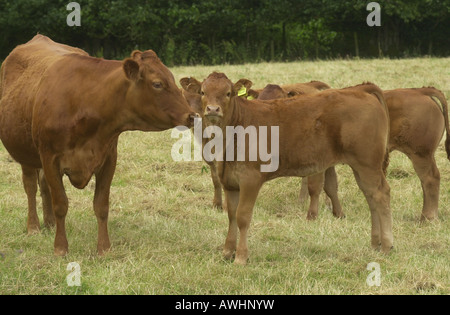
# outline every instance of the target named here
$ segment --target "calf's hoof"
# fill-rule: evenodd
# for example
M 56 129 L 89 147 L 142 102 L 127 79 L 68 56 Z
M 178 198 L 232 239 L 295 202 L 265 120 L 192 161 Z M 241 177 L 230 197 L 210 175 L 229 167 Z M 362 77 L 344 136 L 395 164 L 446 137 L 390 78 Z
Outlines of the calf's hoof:
M 234 255 L 235 251 L 233 250 L 224 250 L 223 253 L 223 257 L 224 259 L 229 261 L 233 259 L 234 257 Z
M 67 255 L 68 253 L 68 249 L 64 248 L 55 248 L 54 251 L 54 255 L 58 257 L 63 257 Z

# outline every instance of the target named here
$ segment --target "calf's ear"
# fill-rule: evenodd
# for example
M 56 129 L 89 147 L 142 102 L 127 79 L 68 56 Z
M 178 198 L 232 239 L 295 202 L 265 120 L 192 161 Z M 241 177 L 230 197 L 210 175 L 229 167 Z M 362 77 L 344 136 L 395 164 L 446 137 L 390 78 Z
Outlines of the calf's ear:
M 259 96 L 259 92 L 255 90 L 251 89 L 249 89 L 247 93 L 248 94 L 247 99 L 257 99 Z
M 136 61 L 140 61 L 142 57 L 142 53 L 143 54 L 140 50 L 134 50 L 131 54 L 131 58 Z
M 244 88 L 245 88 L 247 92 L 252 86 L 253 85 L 252 81 L 251 81 L 247 79 L 241 79 L 235 83 L 233 87 L 235 94 L 237 94 Z
M 291 90 L 293 91 L 289 91 L 287 94 L 288 97 L 293 97 L 297 95 L 303 94 L 305 94 L 297 91 Z
M 123 67 L 126 77 L 130 80 L 135 81 L 138 79 L 139 75 L 139 65 L 134 59 L 128 58 L 126 59 L 125 59 L 123 63 Z
M 191 93 L 200 94 L 201 92 L 201 82 L 200 82 L 196 79 L 192 77 L 187 77 L 180 79 L 180 84 L 184 90 L 185 90 Z

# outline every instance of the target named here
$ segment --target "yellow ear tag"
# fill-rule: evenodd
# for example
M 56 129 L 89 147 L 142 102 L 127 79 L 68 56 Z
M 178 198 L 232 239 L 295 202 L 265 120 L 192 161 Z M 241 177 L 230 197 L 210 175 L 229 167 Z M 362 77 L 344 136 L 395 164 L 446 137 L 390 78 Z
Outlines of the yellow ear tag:
M 239 89 L 238 94 L 239 98 L 241 96 L 246 96 L 247 94 L 247 90 L 245 86 L 242 86 L 240 90 Z
M 247 97 L 247 100 L 254 100 L 255 98 L 254 97 L 250 95 L 250 96 Z

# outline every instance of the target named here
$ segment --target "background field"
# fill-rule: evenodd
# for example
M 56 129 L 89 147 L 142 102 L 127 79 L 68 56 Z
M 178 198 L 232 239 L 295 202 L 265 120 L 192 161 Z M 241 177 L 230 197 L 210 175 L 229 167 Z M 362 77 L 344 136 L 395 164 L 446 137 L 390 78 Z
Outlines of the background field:
M 391 202 L 394 224 L 395 250 L 388 256 L 370 249 L 370 216 L 364 197 L 357 187 L 349 167 L 338 166 L 339 194 L 347 217 L 342 220 L 335 219 L 322 201 L 318 221 L 306 222 L 307 206 L 298 203 L 300 178 L 283 178 L 268 183 L 263 187 L 256 204 L 249 239 L 251 258 L 247 267 L 236 266 L 222 259 L 221 250 L 225 239 L 228 222 L 226 214 L 212 209 L 212 185 L 209 174 L 202 170 L 203 162 L 173 162 L 169 151 L 175 140 L 170 138 L 170 131 L 159 133 L 129 132 L 120 137 L 118 166 L 112 186 L 109 227 L 113 250 L 102 258 L 96 255 L 97 226 L 92 207 L 94 181 L 80 192 L 65 181 L 69 202 L 67 225 L 70 253 L 64 258 L 53 257 L 54 231 L 43 230 L 39 235 L 26 236 L 26 197 L 22 188 L 20 166 L 11 160 L 4 147 L 0 145 L 0 294 L 450 294 L 450 164 L 441 145 L 436 156 L 441 175 L 440 220 L 429 223 L 419 223 L 422 201 L 421 185 L 408 159 L 400 153 L 392 153 L 388 177 L 391 188 Z M 177 80 L 184 76 L 194 76 L 201 80 L 214 70 L 223 71 L 234 81 L 244 77 L 252 80 L 257 88 L 269 83 L 289 83 L 321 80 L 337 88 L 372 81 L 384 89 L 407 87 L 435 86 L 450 96 L 450 59 L 429 59 L 400 60 L 348 60 L 290 63 L 271 63 L 224 66 L 171 68 Z M 66 281 L 68 262 L 78 262 L 81 267 L 81 287 L 68 287 Z M 381 287 L 369 287 L 365 282 L 370 273 L 366 268 L 371 261 L 381 265 Z

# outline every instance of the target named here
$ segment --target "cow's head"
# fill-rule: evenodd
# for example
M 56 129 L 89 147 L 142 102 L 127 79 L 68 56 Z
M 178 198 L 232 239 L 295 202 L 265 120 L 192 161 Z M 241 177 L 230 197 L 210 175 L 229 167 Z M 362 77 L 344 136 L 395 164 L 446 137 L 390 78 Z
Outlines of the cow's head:
M 126 77 L 130 82 L 130 86 L 127 93 L 127 101 L 133 114 L 133 121 L 131 129 L 136 129 L 150 131 L 158 131 L 168 129 L 179 125 L 192 126 L 195 115 L 180 91 L 176 85 L 173 75 L 152 50 L 148 50 L 144 52 L 135 51 L 131 54 L 131 58 L 128 58 L 123 61 L 123 69 Z
M 252 82 L 246 79 L 241 79 L 235 83 L 230 81 L 225 74 L 221 73 L 213 72 L 200 85 L 200 82 L 191 82 L 190 88 L 201 95 L 201 116 L 207 119 L 211 124 L 220 125 L 224 118 L 231 114 L 232 110 L 233 99 L 239 95 L 243 90 L 244 87 L 248 91 L 252 85 Z

